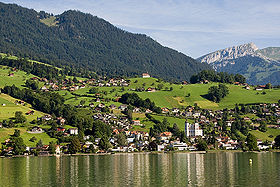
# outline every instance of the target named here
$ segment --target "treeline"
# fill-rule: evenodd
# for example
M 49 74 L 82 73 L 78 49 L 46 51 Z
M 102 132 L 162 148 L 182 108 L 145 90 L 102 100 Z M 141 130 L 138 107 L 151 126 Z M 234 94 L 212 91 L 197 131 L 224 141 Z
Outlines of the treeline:
M 157 113 L 161 113 L 161 108 L 156 106 L 154 102 L 153 102 L 148 98 L 144 100 L 139 97 L 136 93 L 124 93 L 118 101 L 124 104 L 128 104 L 137 107 L 141 107 L 146 109 L 150 109 L 152 111 Z
M 199 82 L 207 80 L 212 82 L 229 83 L 231 84 L 235 82 L 244 83 L 246 82 L 246 78 L 243 76 L 239 74 L 230 74 L 226 72 L 216 72 L 213 70 L 204 70 L 200 72 L 199 73 L 192 76 L 191 75 L 190 81 L 192 84 L 199 83 Z
M 54 79 L 58 79 L 61 73 L 57 68 L 43 64 L 32 62 L 28 60 L 23 58 L 15 59 L 11 59 L 7 57 L 3 57 L 5 58 L 0 58 L 0 65 L 8 66 L 20 70 L 27 72 L 42 78 L 46 78 L 50 80 Z

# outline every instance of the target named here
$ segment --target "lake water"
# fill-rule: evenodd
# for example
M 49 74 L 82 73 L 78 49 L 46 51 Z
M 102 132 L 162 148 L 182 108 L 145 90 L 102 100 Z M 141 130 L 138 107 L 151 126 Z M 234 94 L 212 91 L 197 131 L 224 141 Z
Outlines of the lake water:
M 6 187 L 11 186 L 104 186 L 255 186 L 280 186 L 280 153 L 239 153 L 221 152 L 219 153 L 195 154 L 184 153 L 162 154 L 134 154 L 112 155 L 74 156 L 48 157 L 33 157 L 11 158 L 0 158 L 0 186 Z

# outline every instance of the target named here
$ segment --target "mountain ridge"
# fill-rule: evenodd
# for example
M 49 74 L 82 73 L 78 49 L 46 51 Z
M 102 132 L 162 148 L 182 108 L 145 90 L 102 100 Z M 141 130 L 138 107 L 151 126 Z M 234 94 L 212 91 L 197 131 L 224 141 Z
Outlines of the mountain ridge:
M 198 58 L 197 60 L 203 63 L 206 63 L 212 66 L 215 70 L 219 72 L 224 71 L 230 73 L 237 73 L 241 74 L 245 76 L 249 83 L 254 84 L 264 84 L 268 82 L 275 84 L 280 84 L 280 62 L 269 55 L 265 55 L 265 52 L 262 52 L 259 48 L 258 50 L 257 46 L 253 43 L 246 44 L 230 47 L 213 52 Z
M 39 12 L 15 5 L 0 3 L 0 8 L 2 13 L 0 16 L 0 51 L 6 53 L 14 54 L 21 57 L 28 57 L 60 67 L 65 67 L 71 73 L 83 72 L 83 74 L 88 74 L 90 70 L 106 76 L 138 76 L 144 72 L 148 72 L 153 76 L 162 78 L 168 80 L 188 80 L 194 74 L 205 69 L 211 69 L 209 65 L 199 63 L 196 60 L 177 51 L 161 45 L 151 38 L 141 34 L 133 34 L 118 28 L 101 18 L 73 10 L 69 10 L 55 16 L 54 20 L 48 20 L 50 25 L 41 22 L 45 19 L 54 16 L 43 11 Z

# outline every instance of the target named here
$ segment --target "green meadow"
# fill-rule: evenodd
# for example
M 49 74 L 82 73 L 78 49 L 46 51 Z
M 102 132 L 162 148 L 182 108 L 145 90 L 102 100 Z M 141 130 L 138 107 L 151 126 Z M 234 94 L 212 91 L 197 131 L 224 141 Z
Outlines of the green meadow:
M 0 88 L 3 88 L 5 86 L 10 86 L 14 84 L 16 86 L 20 88 L 23 88 L 26 80 L 27 80 L 33 77 L 37 77 L 31 74 L 27 74 L 26 72 L 18 70 L 14 72 L 15 71 L 11 71 L 11 68 L 4 66 L 0 66 L 0 78 L 1 76 L 0 83 Z M 9 76 L 8 77 L 9 73 L 14 73 L 14 76 Z
M 27 122 L 30 122 L 38 117 L 45 115 L 45 114 L 39 111 L 37 111 L 31 108 L 31 105 L 27 103 L 24 104 L 26 105 L 17 105 L 16 106 L 15 101 L 18 100 L 5 94 L 0 94 L 0 120 L 12 118 L 15 116 L 15 112 L 20 110 L 27 119 Z M 35 111 L 34 114 L 35 115 L 25 115 L 25 113 L 29 111 L 31 110 Z M 3 106 L 3 104 L 6 104 L 6 106 Z
M 215 103 L 204 98 L 203 95 L 207 94 L 209 87 L 219 84 L 215 83 L 205 84 L 194 84 L 184 85 L 172 84 L 161 81 L 161 82 L 154 78 L 131 78 L 130 81 L 130 85 L 126 87 L 124 92 L 122 92 L 120 87 L 99 87 L 99 91 L 105 91 L 108 93 L 103 97 L 114 98 L 127 92 L 131 93 L 136 91 L 131 91 L 139 87 L 145 87 L 146 90 L 149 87 L 157 87 L 158 84 L 163 84 L 163 89 L 159 91 L 153 92 L 136 92 L 140 97 L 144 99 L 149 98 L 156 103 L 157 106 L 162 107 L 174 108 L 175 107 L 179 108 L 188 106 L 197 103 L 201 108 L 217 110 L 225 108 L 233 108 L 236 104 L 259 103 L 261 102 L 266 103 L 270 103 L 277 102 L 280 98 L 280 89 L 263 90 L 267 93 L 266 94 L 262 94 L 263 91 L 249 90 L 244 89 L 242 86 L 227 84 L 229 88 L 229 93 L 226 97 L 222 99 L 220 103 Z M 91 97 L 76 98 L 74 97 L 70 99 L 68 94 L 68 103 L 71 104 L 71 103 L 76 104 L 80 102 L 81 99 L 86 100 L 86 104 L 92 101 Z M 81 95 L 88 94 L 90 87 L 89 87 L 75 91 L 74 93 Z M 170 87 L 172 87 L 173 91 L 169 91 Z M 111 93 L 111 89 L 115 89 L 115 91 Z
M 262 132 L 258 130 L 253 130 L 249 132 L 258 138 L 256 139 L 260 139 L 264 141 L 274 141 L 275 137 L 279 135 L 280 135 L 280 129 L 278 129 L 268 128 L 266 132 Z

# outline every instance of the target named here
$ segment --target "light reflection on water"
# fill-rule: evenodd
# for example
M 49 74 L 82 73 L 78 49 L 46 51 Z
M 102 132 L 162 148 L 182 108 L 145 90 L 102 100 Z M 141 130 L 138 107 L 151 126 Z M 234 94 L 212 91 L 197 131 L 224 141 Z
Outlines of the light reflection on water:
M 224 152 L 222 153 L 194 154 L 185 153 L 165 154 L 132 154 L 110 155 L 84 156 L 36 157 L 12 158 L 0 158 L 0 186 L 100 186 L 279 186 L 280 178 L 280 153 L 236 153 Z M 252 163 L 248 162 L 250 158 L 254 161 Z

